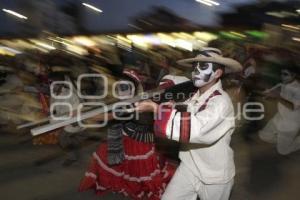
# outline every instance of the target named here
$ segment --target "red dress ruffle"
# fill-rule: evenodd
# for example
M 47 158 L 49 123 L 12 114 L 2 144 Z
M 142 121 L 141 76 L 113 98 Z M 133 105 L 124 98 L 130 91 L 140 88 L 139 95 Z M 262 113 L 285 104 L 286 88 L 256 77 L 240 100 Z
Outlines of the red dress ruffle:
M 123 140 L 125 156 L 125 160 L 119 165 L 109 166 L 107 163 L 107 144 L 101 144 L 96 152 L 93 153 L 92 161 L 79 187 L 79 191 L 84 191 L 88 189 L 95 189 L 97 196 L 109 191 L 120 193 L 133 199 L 140 199 L 159 200 L 172 176 L 175 170 L 175 165 L 169 163 L 164 161 L 163 165 L 158 155 L 155 151 L 155 145 L 152 143 L 147 143 L 139 142 L 127 136 L 123 136 Z

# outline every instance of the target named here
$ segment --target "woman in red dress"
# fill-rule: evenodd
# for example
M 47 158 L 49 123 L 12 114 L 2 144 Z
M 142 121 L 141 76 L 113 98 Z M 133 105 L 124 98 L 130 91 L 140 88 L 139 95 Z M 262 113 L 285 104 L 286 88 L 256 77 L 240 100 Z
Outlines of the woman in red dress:
M 110 127 L 108 131 L 107 142 L 100 145 L 96 152 L 93 153 L 92 160 L 80 185 L 79 191 L 84 191 L 88 189 L 95 189 L 97 196 L 109 191 L 122 194 L 136 200 L 140 199 L 159 200 L 174 172 L 175 166 L 161 159 L 155 149 L 153 129 L 153 114 L 149 113 L 141 113 L 138 118 L 127 121 L 119 121 Z M 136 92 L 128 85 L 120 85 L 118 94 L 125 95 L 133 92 L 138 93 L 138 88 L 142 88 L 142 77 L 133 70 L 125 70 L 124 74 L 129 78 L 126 80 L 132 82 L 137 90 Z

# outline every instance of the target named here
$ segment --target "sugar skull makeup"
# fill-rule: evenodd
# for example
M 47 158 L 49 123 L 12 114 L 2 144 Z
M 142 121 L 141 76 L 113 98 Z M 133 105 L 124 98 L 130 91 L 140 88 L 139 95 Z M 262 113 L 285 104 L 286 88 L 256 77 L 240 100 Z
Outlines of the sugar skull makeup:
M 209 83 L 213 80 L 215 76 L 215 72 L 213 70 L 213 64 L 211 63 L 207 63 L 195 62 L 193 68 L 194 66 L 194 70 L 192 73 L 192 79 L 195 87 L 201 87 Z

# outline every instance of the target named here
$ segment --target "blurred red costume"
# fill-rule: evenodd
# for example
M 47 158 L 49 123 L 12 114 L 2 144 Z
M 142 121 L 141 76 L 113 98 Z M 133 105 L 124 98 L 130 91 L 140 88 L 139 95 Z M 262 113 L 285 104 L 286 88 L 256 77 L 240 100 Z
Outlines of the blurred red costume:
M 107 160 L 107 144 L 101 144 L 96 152 L 94 152 L 91 163 L 80 185 L 80 192 L 92 188 L 96 190 L 96 194 L 100 195 L 108 191 L 121 193 L 134 199 L 143 199 L 145 198 L 153 200 L 158 200 L 163 193 L 167 184 L 170 180 L 173 174 L 175 167 L 170 165 L 166 162 L 161 166 L 158 155 L 155 151 L 155 145 L 152 143 L 146 143 L 137 141 L 127 136 L 123 136 L 123 142 L 125 154 L 125 160 L 120 164 L 112 166 L 109 166 Z
M 122 133 L 123 133 L 122 140 L 124 152 L 124 159 L 120 164 L 114 165 L 109 165 L 108 156 L 108 146 L 106 142 L 100 145 L 96 152 L 93 153 L 92 160 L 79 187 L 79 191 L 84 191 L 88 189 L 94 189 L 97 195 L 103 194 L 106 192 L 113 192 L 120 193 L 133 199 L 140 199 L 159 200 L 164 192 L 166 187 L 172 176 L 175 170 L 175 165 L 170 164 L 159 156 L 155 149 L 153 129 L 153 115 L 147 116 L 140 120 L 132 120 L 123 124 Z M 137 77 L 136 73 L 133 77 Z

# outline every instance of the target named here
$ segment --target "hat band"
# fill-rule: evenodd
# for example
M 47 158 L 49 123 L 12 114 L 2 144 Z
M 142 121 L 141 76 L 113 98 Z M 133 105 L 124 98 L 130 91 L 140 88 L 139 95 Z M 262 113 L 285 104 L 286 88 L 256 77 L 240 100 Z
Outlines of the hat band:
M 200 54 L 207 57 L 213 57 L 208 53 L 213 53 L 218 55 L 221 56 L 221 55 L 218 51 L 210 50 L 205 50 L 207 51 L 202 51 L 198 54 Z

